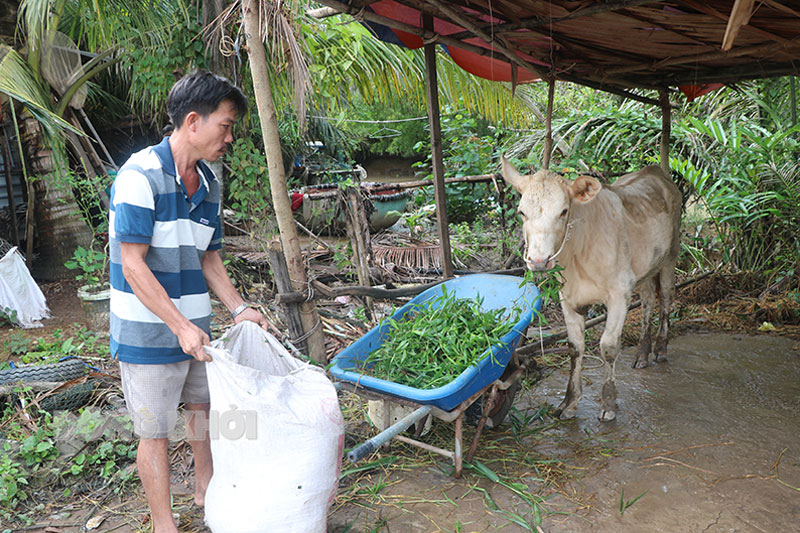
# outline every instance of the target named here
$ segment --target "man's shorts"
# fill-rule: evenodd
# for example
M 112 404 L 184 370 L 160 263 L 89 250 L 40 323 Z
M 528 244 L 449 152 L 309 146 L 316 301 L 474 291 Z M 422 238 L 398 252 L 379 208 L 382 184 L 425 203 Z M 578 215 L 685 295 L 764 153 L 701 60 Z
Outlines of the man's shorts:
M 122 386 L 127 408 L 134 425 L 134 433 L 141 438 L 148 439 L 168 438 L 174 430 L 178 415 L 177 410 L 179 402 L 198 404 L 208 404 L 210 400 L 205 363 L 194 359 L 170 364 L 136 364 L 120 362 Z

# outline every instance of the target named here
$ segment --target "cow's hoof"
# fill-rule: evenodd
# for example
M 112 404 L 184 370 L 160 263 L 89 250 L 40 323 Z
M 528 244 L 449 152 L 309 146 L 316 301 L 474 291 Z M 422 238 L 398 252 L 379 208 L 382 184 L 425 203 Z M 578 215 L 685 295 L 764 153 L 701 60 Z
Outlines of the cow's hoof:
M 636 359 L 633 364 L 632 367 L 635 369 L 640 369 L 644 368 L 648 366 L 648 361 L 645 359 Z
M 600 421 L 606 422 L 614 420 L 616 418 L 616 414 L 615 411 L 611 410 L 601 410 L 598 417 Z
M 563 403 L 553 411 L 553 416 L 561 420 L 567 420 L 576 417 L 577 411 L 577 405 L 567 406 L 565 407 Z
M 666 363 L 668 360 L 666 355 L 662 354 L 656 354 L 655 357 L 655 361 L 658 363 Z

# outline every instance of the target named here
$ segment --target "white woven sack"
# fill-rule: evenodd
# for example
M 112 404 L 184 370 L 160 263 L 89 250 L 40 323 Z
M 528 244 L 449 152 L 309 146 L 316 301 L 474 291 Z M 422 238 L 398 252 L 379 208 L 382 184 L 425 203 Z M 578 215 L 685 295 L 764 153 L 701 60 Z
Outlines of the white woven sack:
M 31 276 L 17 247 L 13 247 L 0 260 L 0 310 L 8 308 L 16 311 L 16 317 L 19 324 L 26 328 L 42 327 L 38 320 L 51 317 L 50 316 L 44 295 Z
M 205 520 L 214 533 L 286 532 L 311 533 L 326 531 L 327 512 L 337 486 L 343 445 L 344 425 L 335 389 L 322 370 L 291 356 L 276 339 L 252 322 L 245 321 L 229 330 L 227 334 L 206 350 L 213 359 L 207 366 L 211 403 L 210 431 L 214 473 L 205 497 Z

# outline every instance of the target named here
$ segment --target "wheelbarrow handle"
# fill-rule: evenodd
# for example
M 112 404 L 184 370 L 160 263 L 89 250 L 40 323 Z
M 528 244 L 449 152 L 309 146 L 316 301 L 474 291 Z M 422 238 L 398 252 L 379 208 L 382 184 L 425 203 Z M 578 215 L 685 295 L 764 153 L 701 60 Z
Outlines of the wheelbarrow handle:
M 347 456 L 350 461 L 354 463 L 368 456 L 382 445 L 401 433 L 420 420 L 429 414 L 432 408 L 429 404 L 420 407 L 385 430 L 350 451 Z

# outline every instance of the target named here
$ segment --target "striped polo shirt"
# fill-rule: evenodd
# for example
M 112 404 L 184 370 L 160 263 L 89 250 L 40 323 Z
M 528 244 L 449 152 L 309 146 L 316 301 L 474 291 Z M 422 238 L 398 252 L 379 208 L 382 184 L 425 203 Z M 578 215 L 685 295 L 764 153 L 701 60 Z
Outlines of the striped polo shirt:
M 211 169 L 201 161 L 197 165 L 200 180 L 198 189 L 190 198 L 177 172 L 169 143 L 166 136 L 161 143 L 133 154 L 120 169 L 111 190 L 109 222 L 110 272 L 111 291 L 110 308 L 110 341 L 111 355 L 126 363 L 161 364 L 191 359 L 180 347 L 178 340 L 164 322 L 142 304 L 123 275 L 121 260 L 121 242 L 149 244 L 146 263 L 179 311 L 193 323 L 210 335 L 211 304 L 207 285 L 201 269 L 201 262 L 205 251 L 221 249 L 220 184 Z

